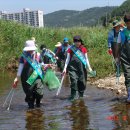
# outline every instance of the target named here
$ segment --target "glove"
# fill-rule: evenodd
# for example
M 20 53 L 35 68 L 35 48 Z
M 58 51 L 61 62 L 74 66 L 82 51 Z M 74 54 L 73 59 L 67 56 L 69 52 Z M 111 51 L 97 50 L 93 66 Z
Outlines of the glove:
M 93 71 L 89 71 L 89 76 L 92 77 L 96 77 L 96 71 L 91 70 Z
M 112 55 L 113 53 L 111 47 L 108 51 L 109 55 Z
M 61 75 L 61 77 L 65 75 L 66 73 L 66 69 L 64 69 Z
M 58 61 L 59 58 L 56 56 L 55 57 Z
M 16 88 L 18 83 L 18 79 L 17 77 L 14 79 L 13 88 Z
M 46 64 L 43 68 L 44 72 L 45 71 L 49 68 L 52 69 L 52 65 L 50 64 Z
M 89 72 L 93 71 L 92 70 L 91 66 L 89 69 Z

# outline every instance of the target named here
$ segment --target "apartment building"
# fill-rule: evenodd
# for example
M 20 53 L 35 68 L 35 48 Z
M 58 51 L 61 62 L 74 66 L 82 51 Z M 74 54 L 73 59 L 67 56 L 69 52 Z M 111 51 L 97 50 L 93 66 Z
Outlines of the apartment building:
M 44 27 L 43 15 L 43 11 L 38 10 L 34 11 L 29 10 L 31 9 L 26 8 L 22 10 L 24 11 L 23 12 L 15 13 L 8 13 L 4 11 L 5 12 L 1 11 L 0 12 L 0 19 L 8 20 L 12 20 L 25 24 L 35 27 Z

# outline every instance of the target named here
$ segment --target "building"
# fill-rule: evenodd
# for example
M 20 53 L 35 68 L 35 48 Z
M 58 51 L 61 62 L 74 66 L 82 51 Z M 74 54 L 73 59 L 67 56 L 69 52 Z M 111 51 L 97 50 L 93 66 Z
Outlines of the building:
M 0 12 L 0 19 L 8 20 L 12 20 L 17 21 L 21 23 L 36 27 L 44 27 L 43 15 L 43 11 L 38 10 L 34 11 L 29 10 L 31 9 L 25 8 L 27 9 L 23 9 L 23 12 L 15 13 L 8 13 L 4 11 L 5 12 L 1 11 Z

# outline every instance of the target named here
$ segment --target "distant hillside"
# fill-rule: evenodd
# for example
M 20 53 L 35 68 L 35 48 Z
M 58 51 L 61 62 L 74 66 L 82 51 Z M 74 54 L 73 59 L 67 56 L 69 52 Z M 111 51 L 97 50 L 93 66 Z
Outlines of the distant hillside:
M 99 19 L 103 16 L 107 14 L 105 13 L 110 13 L 117 7 L 96 7 L 88 9 L 82 11 L 66 10 L 62 10 L 51 13 L 44 15 L 44 19 L 45 27 L 66 27 L 83 26 L 92 26 L 98 23 L 100 23 Z
M 112 11 L 111 15 L 114 17 L 115 16 L 124 16 L 125 13 L 129 12 L 130 14 L 130 0 L 126 0 L 122 5 Z
M 107 15 L 107 20 L 110 24 L 114 19 L 118 19 L 119 20 L 123 18 L 124 14 L 129 12 L 130 14 L 130 0 L 126 0 L 122 5 L 114 9 L 112 12 Z M 106 17 L 104 16 L 100 19 L 102 19 L 102 22 L 105 26 L 106 21 Z

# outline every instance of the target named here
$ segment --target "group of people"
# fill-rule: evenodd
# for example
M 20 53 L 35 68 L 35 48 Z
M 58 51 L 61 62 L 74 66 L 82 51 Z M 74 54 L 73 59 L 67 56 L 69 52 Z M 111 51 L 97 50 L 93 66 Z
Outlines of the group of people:
M 69 98 L 71 101 L 75 100 L 76 96 L 76 91 L 78 91 L 79 97 L 79 98 L 83 98 L 84 91 L 86 87 L 87 75 L 87 70 L 92 71 L 91 67 L 90 66 L 87 54 L 87 50 L 84 46 L 83 41 L 79 35 L 73 37 L 73 45 L 69 45 L 69 40 L 66 36 L 63 40 L 63 43 L 57 43 L 60 45 L 56 45 L 56 50 L 53 52 L 46 47 L 45 45 L 41 45 L 40 47 L 41 53 L 38 52 L 38 47 L 35 42 L 35 38 L 30 39 L 32 40 L 27 40 L 25 43 L 25 48 L 24 46 L 23 51 L 19 61 L 19 64 L 16 78 L 14 79 L 13 88 L 17 87 L 17 84 L 21 76 L 21 81 L 24 92 L 26 96 L 25 98 L 25 102 L 27 102 L 30 109 L 31 108 L 38 107 L 40 107 L 40 102 L 43 96 L 44 82 L 44 77 L 48 68 L 52 68 L 53 64 L 57 64 L 57 66 L 62 74 L 62 76 L 66 73 L 68 73 L 70 78 L 71 84 L 71 93 Z
M 21 77 L 22 86 L 24 91 L 26 95 L 25 101 L 28 103 L 29 108 L 34 108 L 35 102 L 37 107 L 40 107 L 40 102 L 43 96 L 43 80 L 46 73 L 45 71 L 49 68 L 53 68 L 52 67 L 53 64 L 57 64 L 57 66 L 62 74 L 62 76 L 66 73 L 68 73 L 70 80 L 71 84 L 70 86 L 71 90 L 69 100 L 74 101 L 78 92 L 78 98 L 83 98 L 85 89 L 86 87 L 87 76 L 87 72 L 91 72 L 93 71 L 90 65 L 87 53 L 87 49 L 84 45 L 83 41 L 80 35 L 77 35 L 73 37 L 73 44 L 69 45 L 69 39 L 66 37 L 64 38 L 62 43 L 58 42 L 54 51 L 53 53 L 51 50 L 47 49 L 45 45 L 41 45 L 40 47 L 41 53 L 38 52 L 38 48 L 35 42 L 34 38 L 25 42 L 25 46 L 23 49 L 23 51 L 19 61 L 19 65 L 16 78 L 15 77 L 13 86 L 14 88 L 16 87 L 20 77 Z M 124 21 L 126 25 L 127 26 L 122 28 L 120 22 L 116 20 L 113 23 L 113 29 L 109 32 L 108 37 L 108 51 L 110 55 L 112 55 L 115 61 L 116 67 L 121 64 L 124 72 L 125 80 L 125 84 L 127 88 L 128 95 L 127 102 L 130 102 L 130 14 L 128 14 L 124 16 Z
M 123 25 L 117 20 L 116 19 L 113 23 L 113 28 L 108 34 L 108 51 L 110 55 L 112 55 L 115 61 L 116 66 L 116 70 L 120 68 L 120 64 L 122 67 L 122 69 L 124 73 L 125 80 L 125 84 L 128 95 L 127 102 L 130 103 L 130 14 L 127 14 L 124 16 L 124 20 L 125 26 L 121 26 Z M 120 73 L 117 73 L 117 76 L 120 76 Z

